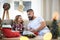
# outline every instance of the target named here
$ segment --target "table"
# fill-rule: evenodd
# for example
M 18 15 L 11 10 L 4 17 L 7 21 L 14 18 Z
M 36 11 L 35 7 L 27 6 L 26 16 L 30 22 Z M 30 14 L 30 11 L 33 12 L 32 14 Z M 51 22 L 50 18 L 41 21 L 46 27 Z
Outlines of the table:
M 17 38 L 3 38 L 3 40 L 20 40 L 20 37 L 15 37 Z M 34 38 L 30 38 L 29 40 L 43 40 L 42 37 L 38 36 Z

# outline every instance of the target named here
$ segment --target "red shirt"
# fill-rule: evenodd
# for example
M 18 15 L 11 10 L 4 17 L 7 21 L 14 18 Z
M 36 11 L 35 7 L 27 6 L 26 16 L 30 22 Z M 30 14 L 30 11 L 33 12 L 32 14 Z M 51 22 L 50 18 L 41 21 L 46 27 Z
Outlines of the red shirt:
M 13 24 L 13 29 L 18 31 L 22 31 L 23 29 L 23 24 Z

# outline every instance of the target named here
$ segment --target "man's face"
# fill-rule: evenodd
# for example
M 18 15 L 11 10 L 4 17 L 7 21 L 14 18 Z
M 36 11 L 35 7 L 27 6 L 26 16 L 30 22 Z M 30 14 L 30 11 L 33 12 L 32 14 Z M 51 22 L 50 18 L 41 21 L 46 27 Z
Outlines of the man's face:
M 27 12 L 29 20 L 33 20 L 34 14 L 34 12 L 32 11 L 28 11 L 30 12 Z

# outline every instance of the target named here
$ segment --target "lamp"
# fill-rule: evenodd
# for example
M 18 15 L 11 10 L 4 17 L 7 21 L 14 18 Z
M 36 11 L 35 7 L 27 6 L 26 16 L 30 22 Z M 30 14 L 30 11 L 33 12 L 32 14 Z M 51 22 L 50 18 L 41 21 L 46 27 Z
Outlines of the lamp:
M 20 0 L 19 6 L 18 9 L 20 12 L 23 12 L 24 5 L 23 4 L 23 0 Z
M 4 3 L 3 8 L 4 10 L 2 20 L 4 20 L 4 17 L 6 13 L 6 18 L 9 19 L 9 14 L 8 10 L 10 9 L 10 4 L 8 3 Z
M 23 11 L 24 6 L 23 5 L 19 5 L 18 9 L 20 12 L 24 12 Z

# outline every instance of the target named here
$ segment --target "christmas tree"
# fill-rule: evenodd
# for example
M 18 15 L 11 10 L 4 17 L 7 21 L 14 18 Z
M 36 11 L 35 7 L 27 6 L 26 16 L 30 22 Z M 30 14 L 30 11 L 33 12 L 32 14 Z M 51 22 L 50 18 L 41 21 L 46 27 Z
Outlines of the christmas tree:
M 51 29 L 52 34 L 52 38 L 56 39 L 58 36 L 58 29 L 57 20 L 55 19 L 53 19 L 52 26 L 52 31 Z

